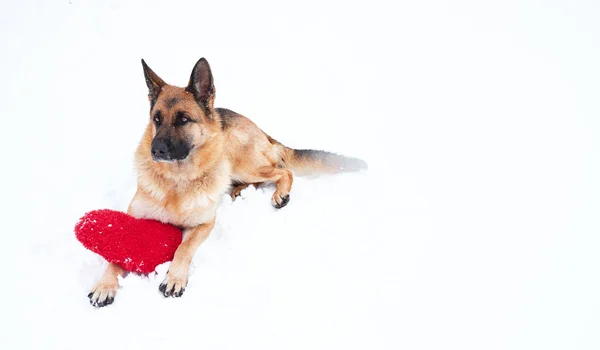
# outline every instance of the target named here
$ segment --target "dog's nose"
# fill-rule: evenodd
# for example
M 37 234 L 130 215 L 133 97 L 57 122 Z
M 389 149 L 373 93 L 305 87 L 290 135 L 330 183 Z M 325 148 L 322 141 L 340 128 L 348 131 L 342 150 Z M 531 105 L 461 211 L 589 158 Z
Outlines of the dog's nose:
M 152 144 L 151 151 L 154 158 L 166 160 L 170 159 L 172 151 L 173 145 L 172 141 L 169 139 L 155 139 Z

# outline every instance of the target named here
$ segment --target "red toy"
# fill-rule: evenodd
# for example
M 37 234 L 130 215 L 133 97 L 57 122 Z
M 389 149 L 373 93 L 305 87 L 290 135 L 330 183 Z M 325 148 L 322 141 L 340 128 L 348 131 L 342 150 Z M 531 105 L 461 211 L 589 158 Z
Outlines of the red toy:
M 122 212 L 106 209 L 87 212 L 77 223 L 75 227 L 75 233 L 78 240 L 88 249 L 100 255 L 108 261 L 117 264 L 126 270 L 141 273 L 152 273 L 158 265 L 173 259 L 176 250 L 182 240 L 182 234 L 181 230 L 171 225 L 148 219 L 139 219 Z

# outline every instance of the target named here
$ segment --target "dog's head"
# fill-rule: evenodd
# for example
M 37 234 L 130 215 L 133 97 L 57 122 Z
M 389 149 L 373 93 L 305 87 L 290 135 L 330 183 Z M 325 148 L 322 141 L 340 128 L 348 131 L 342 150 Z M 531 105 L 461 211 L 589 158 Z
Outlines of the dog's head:
M 214 109 L 215 90 L 211 70 L 206 59 L 201 58 L 193 68 L 188 86 L 184 88 L 174 86 L 167 84 L 155 73 L 150 69 L 142 58 L 142 62 L 146 83 L 149 89 L 150 111 L 150 121 L 152 125 L 153 137 L 151 147 L 151 155 L 154 161 L 161 162 L 185 161 L 194 150 L 203 146 L 214 134 L 220 130 L 220 119 Z

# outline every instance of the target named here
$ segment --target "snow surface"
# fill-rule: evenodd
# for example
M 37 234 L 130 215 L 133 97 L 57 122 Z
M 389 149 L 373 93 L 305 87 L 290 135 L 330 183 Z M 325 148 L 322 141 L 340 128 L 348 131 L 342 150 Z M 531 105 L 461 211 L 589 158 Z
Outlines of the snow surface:
M 596 1 L 472 1 L 266 2 L 94 1 L 5 1 L 0 4 L 0 67 L 3 239 L 0 246 L 3 270 L 0 349 L 600 349 L 600 325 L 600 201 L 600 4 Z M 195 256 L 188 288 L 181 299 L 164 299 L 157 290 L 169 264 L 148 277 L 130 275 L 123 279 L 113 306 L 94 310 L 85 295 L 106 267 L 102 259 L 82 247 L 74 238 L 73 225 L 85 211 L 100 208 L 125 209 L 136 187 L 131 158 L 149 116 L 141 57 L 167 82 L 185 86 L 194 62 L 203 55 L 209 60 L 215 76 L 217 104 L 247 115 L 272 136 L 292 147 L 325 149 L 364 158 L 371 168 L 366 172 L 295 180 L 289 206 L 277 212 L 270 205 L 271 188 L 245 190 L 242 200 L 223 200 L 214 231 Z

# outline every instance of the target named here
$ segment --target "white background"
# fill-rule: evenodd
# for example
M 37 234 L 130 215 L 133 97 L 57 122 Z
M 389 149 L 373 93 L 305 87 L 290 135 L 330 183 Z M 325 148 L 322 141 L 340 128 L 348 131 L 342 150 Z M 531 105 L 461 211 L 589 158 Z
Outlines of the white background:
M 599 209 L 600 184 L 600 4 L 596 1 L 383 1 L 354 2 L 96 1 L 51 1 L 4 1 L 0 6 L 0 138 L 3 230 L 0 250 L 3 270 L 0 347 L 7 349 L 157 349 L 161 348 L 234 349 L 600 349 Z M 114 305 L 98 310 L 90 307 L 86 295 L 106 264 L 74 240 L 73 225 L 87 210 L 102 208 L 125 209 L 136 187 L 131 158 L 148 120 L 147 92 L 140 62 L 141 57 L 168 83 L 185 86 L 193 65 L 201 57 L 206 57 L 213 68 L 218 104 L 250 117 L 268 133 L 290 147 L 326 149 L 368 160 L 368 172 L 295 180 L 289 206 L 277 212 L 269 206 L 272 188 L 247 191 L 234 203 L 224 198 L 216 228 L 195 257 L 188 288 L 182 299 L 164 299 L 156 290 L 169 264 L 148 277 L 129 276 L 122 280 Z

